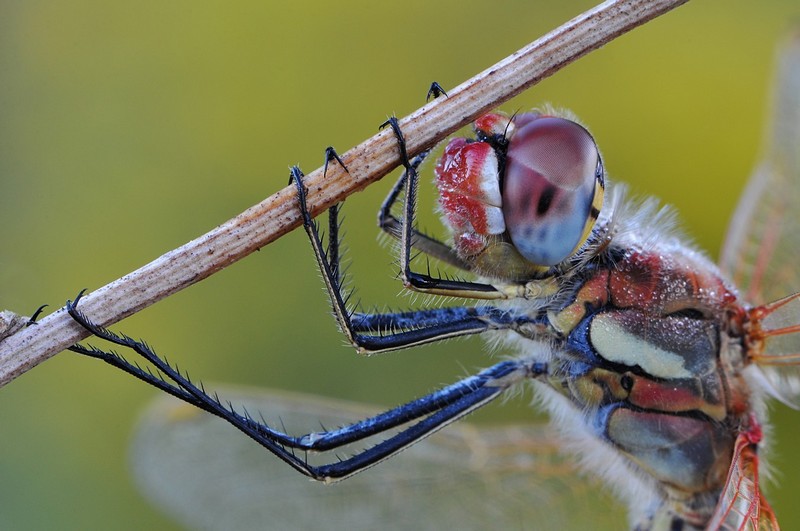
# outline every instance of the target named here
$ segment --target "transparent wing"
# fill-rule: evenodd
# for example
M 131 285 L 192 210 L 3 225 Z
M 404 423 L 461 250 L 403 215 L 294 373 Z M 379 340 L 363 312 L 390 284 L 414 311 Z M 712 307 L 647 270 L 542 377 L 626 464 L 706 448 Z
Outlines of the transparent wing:
M 800 28 L 797 28 L 780 49 L 775 87 L 773 121 L 767 133 L 763 159 L 754 172 L 731 222 L 721 258 L 721 266 L 739 288 L 748 303 L 762 305 L 751 311 L 751 315 L 760 320 L 764 342 L 753 358 L 762 368 L 774 395 L 789 405 L 797 406 L 800 395 L 800 298 L 787 296 L 800 292 L 800 178 Z
M 731 221 L 721 257 L 721 266 L 740 289 L 749 303 L 760 304 L 800 291 L 800 268 L 797 264 L 800 257 L 800 28 L 797 28 L 780 50 L 774 97 L 773 122 L 767 131 L 763 159 L 754 172 Z
M 773 511 L 761 493 L 758 480 L 758 458 L 755 445 L 746 434 L 740 434 L 737 439 L 734 450 L 734 454 L 726 483 L 717 508 L 708 525 L 707 529 L 715 529 L 735 531 L 778 530 L 779 528 Z
M 462 422 L 449 427 L 390 460 L 338 484 L 324 485 L 309 481 L 224 422 L 168 397 L 161 397 L 149 411 L 136 431 L 131 454 L 133 471 L 144 495 L 183 525 L 193 529 L 379 529 L 442 529 L 445 525 L 460 529 L 624 529 L 625 511 L 598 485 L 577 475 L 575 469 L 557 453 L 557 442 L 545 426 L 479 428 Z M 291 432 L 301 433 L 350 422 L 376 413 L 360 406 L 294 394 L 241 390 L 223 394 L 235 403 L 243 403 L 252 414 L 260 410 L 271 415 L 264 419 Z

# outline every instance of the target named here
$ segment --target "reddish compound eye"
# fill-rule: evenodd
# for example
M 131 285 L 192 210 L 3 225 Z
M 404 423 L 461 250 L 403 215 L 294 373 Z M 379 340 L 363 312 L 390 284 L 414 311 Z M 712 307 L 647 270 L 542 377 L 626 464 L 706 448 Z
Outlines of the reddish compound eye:
M 556 265 L 572 255 L 586 239 L 596 219 L 602 197 L 603 175 L 598 149 L 591 135 L 581 126 L 571 121 L 555 117 L 540 117 L 526 123 L 514 133 L 508 149 L 502 195 L 504 217 L 512 242 L 522 256 L 537 265 Z

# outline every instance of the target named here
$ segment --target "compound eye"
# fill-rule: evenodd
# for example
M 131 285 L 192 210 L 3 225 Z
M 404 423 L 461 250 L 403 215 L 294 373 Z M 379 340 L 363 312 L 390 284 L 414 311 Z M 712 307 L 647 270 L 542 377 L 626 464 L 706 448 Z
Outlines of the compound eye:
M 543 116 L 525 124 L 515 132 L 508 148 L 502 194 L 504 218 L 511 240 L 521 255 L 534 264 L 552 266 L 561 262 L 573 254 L 587 239 L 596 220 L 602 203 L 603 185 L 603 170 L 598 148 L 588 131 L 574 122 L 557 117 Z

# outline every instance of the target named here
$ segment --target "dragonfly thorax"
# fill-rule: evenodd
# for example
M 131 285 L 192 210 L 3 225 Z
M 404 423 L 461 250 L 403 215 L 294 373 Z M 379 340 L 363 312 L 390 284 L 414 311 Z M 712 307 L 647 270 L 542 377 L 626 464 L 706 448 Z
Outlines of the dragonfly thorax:
M 564 400 L 584 427 L 577 432 L 596 441 L 584 446 L 601 445 L 623 455 L 631 474 L 637 475 L 634 488 L 621 487 L 642 497 L 641 484 L 650 485 L 652 490 L 644 495 L 661 499 L 661 510 L 680 515 L 687 524 L 706 521 L 713 511 L 729 467 L 737 434 L 750 420 L 750 391 L 742 372 L 745 367 L 742 331 L 730 325 L 731 316 L 742 312 L 737 296 L 723 279 L 716 266 L 688 246 L 678 246 L 668 237 L 649 245 L 625 233 L 596 255 L 591 264 L 564 280 L 560 291 L 547 309 L 537 308 L 536 315 L 546 314 L 545 324 L 537 329 L 548 346 L 550 370 L 544 385 L 560 397 L 547 400 L 556 410 L 553 416 L 563 421 Z M 611 482 L 628 481 L 617 473 Z M 607 459 L 608 452 L 598 452 L 598 459 Z M 603 470 L 597 463 L 590 463 L 591 470 Z

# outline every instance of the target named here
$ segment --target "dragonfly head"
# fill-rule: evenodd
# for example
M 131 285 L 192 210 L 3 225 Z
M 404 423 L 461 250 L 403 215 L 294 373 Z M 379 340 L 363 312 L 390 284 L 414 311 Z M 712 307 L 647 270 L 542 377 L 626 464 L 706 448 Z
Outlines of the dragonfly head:
M 539 276 L 573 256 L 587 240 L 599 215 L 604 193 L 604 171 L 598 148 L 591 134 L 575 121 L 552 115 L 533 112 L 509 117 L 500 113 L 485 114 L 475 122 L 476 139 L 455 138 L 448 144 L 436 168 L 441 207 L 447 223 L 453 231 L 455 247 L 461 257 L 474 265 L 479 272 L 515 279 Z

